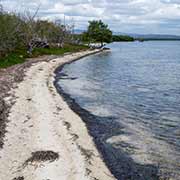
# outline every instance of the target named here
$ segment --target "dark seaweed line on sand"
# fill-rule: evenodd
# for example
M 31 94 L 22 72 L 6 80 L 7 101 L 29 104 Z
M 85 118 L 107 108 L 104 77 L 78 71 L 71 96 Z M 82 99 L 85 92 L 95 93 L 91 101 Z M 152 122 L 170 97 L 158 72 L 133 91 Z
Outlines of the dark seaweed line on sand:
M 57 91 L 63 98 L 71 109 L 77 114 L 78 114 L 86 125 L 88 132 L 93 139 L 95 143 L 96 147 L 102 156 L 103 160 L 113 175 L 119 180 L 159 180 L 159 172 L 158 167 L 151 165 L 144 165 L 138 164 L 129 156 L 122 150 L 117 151 L 117 150 L 105 141 L 113 135 L 115 136 L 123 133 L 121 124 L 115 121 L 115 117 L 101 117 L 94 115 L 79 105 L 74 98 L 73 98 L 60 87 L 58 83 L 59 79 L 61 79 L 63 75 L 62 71 L 65 65 L 70 64 L 78 60 L 90 55 L 97 53 L 96 52 L 76 59 L 70 62 L 64 64 L 57 68 L 55 71 L 56 76 L 55 77 L 54 86 L 56 87 Z

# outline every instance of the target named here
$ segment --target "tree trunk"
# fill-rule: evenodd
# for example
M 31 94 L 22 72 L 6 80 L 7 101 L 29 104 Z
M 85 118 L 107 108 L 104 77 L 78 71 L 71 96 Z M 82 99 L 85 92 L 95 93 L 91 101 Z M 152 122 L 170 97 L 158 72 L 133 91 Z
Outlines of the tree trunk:
M 101 42 L 101 47 L 100 47 L 101 49 L 104 45 L 102 41 Z

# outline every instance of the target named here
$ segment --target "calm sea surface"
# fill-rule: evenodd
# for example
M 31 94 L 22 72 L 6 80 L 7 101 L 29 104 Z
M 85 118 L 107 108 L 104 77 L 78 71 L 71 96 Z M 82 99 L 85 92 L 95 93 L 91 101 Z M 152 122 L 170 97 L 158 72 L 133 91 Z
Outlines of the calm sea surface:
M 87 57 L 68 65 L 64 66 L 63 73 L 67 75 L 60 78 L 59 83 L 63 90 L 69 94 L 79 105 L 93 115 L 96 120 L 107 125 L 103 125 L 97 128 L 110 128 L 111 130 L 100 135 L 103 142 L 104 156 L 108 156 L 111 158 L 105 158 L 109 163 L 112 168 L 112 171 L 118 179 L 155 179 L 160 176 L 173 179 L 180 179 L 180 42 L 176 41 L 147 41 L 149 42 L 114 43 L 109 45 L 111 52 L 107 52 Z

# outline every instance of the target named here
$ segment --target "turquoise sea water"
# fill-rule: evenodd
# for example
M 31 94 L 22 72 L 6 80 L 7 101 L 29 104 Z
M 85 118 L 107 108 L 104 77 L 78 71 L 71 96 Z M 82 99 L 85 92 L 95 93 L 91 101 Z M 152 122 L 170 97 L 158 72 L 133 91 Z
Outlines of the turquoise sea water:
M 132 179 L 141 179 L 140 176 L 144 179 L 151 179 L 151 172 L 146 173 L 143 168 L 151 166 L 157 170 L 156 174 L 165 178 L 180 179 L 180 41 L 149 41 L 145 42 L 115 43 L 108 45 L 112 51 L 90 56 L 65 66 L 62 71 L 68 76 L 59 79 L 59 83 L 63 90 L 69 94 L 80 106 L 88 111 L 96 117 L 100 117 L 102 122 L 106 124 L 106 118 L 110 117 L 111 121 L 113 122 L 111 127 L 112 131 L 109 135 L 103 134 L 103 148 L 107 148 L 105 156 L 111 156 L 112 152 L 117 155 L 109 160 L 112 165 L 113 171 L 119 179 L 128 179 L 129 176 Z M 126 159 L 121 162 L 120 156 L 130 158 L 133 163 L 129 164 Z M 131 174 L 126 176 L 127 167 L 130 168 Z M 135 173 L 142 174 L 136 177 Z

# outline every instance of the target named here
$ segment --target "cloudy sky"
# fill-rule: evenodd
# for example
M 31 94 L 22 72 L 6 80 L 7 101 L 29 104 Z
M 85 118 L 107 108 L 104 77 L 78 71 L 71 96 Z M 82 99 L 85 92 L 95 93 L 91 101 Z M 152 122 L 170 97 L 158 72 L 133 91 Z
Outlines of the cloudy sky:
M 180 0 L 1 0 L 5 10 L 12 11 L 20 12 L 26 10 L 32 11 L 40 5 L 39 17 L 45 19 L 63 19 L 64 15 L 66 16 L 66 21 L 70 23 L 74 22 L 77 29 L 86 29 L 89 20 L 97 19 L 101 19 L 105 22 L 109 24 L 110 28 L 115 32 L 138 33 L 142 33 L 146 34 L 148 33 L 171 34 L 175 34 L 180 35 Z

